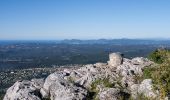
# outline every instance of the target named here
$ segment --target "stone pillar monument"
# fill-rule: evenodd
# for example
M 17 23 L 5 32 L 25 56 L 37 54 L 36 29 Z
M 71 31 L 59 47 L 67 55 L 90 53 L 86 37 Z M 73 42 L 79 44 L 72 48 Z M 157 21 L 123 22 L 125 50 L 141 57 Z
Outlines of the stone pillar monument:
M 114 67 L 121 65 L 123 61 L 122 55 L 119 53 L 111 53 L 110 55 L 109 53 L 109 58 L 108 65 Z

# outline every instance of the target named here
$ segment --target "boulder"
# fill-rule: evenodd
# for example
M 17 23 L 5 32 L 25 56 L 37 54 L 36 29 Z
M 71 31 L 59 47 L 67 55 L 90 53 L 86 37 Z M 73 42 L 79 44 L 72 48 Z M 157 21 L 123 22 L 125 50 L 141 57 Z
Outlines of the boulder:
M 50 97 L 51 100 L 81 100 L 85 98 L 87 94 L 87 90 L 81 87 L 77 86 L 74 84 L 70 82 L 63 77 L 66 77 L 67 75 L 65 73 L 61 72 L 57 73 L 54 73 L 48 76 L 46 80 L 45 81 L 43 88 L 41 89 L 41 93 L 44 98 Z
M 148 66 L 154 63 L 146 58 L 140 57 L 136 57 L 131 60 L 132 64 L 137 65 L 141 65 L 141 68 Z
M 109 53 L 109 58 L 108 65 L 113 66 L 111 67 L 115 67 L 118 66 L 122 64 L 123 59 L 120 53 L 111 53 L 110 55 Z
M 156 96 L 156 95 L 153 90 L 152 81 L 151 79 L 146 79 L 144 80 L 143 80 L 139 86 L 138 91 L 139 94 L 143 94 L 147 97 L 155 98 Z
M 3 100 L 41 100 L 41 95 L 39 91 L 40 87 L 41 88 L 44 81 L 40 79 L 41 80 L 37 80 L 35 79 L 31 81 L 18 81 L 12 86 L 7 90 L 6 95 L 5 95 Z
M 142 84 L 133 84 L 130 88 L 132 97 L 135 99 L 137 99 L 138 96 L 142 94 L 143 95 L 146 97 L 151 98 L 155 98 L 159 95 L 153 90 L 152 81 L 151 79 L 145 79 L 140 83 Z

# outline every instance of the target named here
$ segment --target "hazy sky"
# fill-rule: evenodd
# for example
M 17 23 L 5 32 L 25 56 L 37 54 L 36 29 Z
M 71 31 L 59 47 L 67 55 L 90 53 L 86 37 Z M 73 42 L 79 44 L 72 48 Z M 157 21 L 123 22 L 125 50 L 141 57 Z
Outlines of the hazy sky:
M 107 39 L 120 38 L 170 38 L 170 0 L 0 0 L 0 39 L 14 40 L 19 39 L 33 40 L 38 39 L 38 40 L 43 39 L 88 39 L 109 38 Z

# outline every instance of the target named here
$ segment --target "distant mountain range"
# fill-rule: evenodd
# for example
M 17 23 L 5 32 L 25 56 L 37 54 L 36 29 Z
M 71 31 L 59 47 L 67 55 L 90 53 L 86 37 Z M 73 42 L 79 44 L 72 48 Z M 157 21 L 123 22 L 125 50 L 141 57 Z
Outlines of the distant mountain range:
M 143 45 L 158 44 L 169 45 L 170 43 L 170 39 L 101 39 L 91 40 L 87 40 L 71 39 L 66 39 L 64 40 L 2 40 L 1 39 L 0 44 L 7 44 L 22 43 L 48 43 L 46 44 L 50 43 L 63 44 L 107 44 L 122 45 L 141 45 L 139 44 Z
M 146 44 L 144 45 L 150 44 L 148 45 L 153 44 L 170 44 L 170 40 L 153 40 L 149 39 L 151 40 L 147 39 L 105 39 L 91 40 L 79 40 L 74 39 L 70 40 L 65 40 L 59 41 L 59 43 L 74 44 L 108 44 L 123 45 L 136 45 L 143 44 L 141 45 Z

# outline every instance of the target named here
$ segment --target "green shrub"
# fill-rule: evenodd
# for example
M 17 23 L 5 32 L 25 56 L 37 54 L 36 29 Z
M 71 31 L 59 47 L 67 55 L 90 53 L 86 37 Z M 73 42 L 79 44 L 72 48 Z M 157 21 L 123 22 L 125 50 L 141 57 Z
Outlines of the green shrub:
M 149 55 L 148 58 L 156 63 L 161 64 L 166 60 L 168 53 L 170 53 L 170 51 L 165 49 L 159 49 L 157 50 L 156 50 Z
M 152 78 L 152 72 L 153 72 L 157 69 L 154 67 L 150 68 L 150 67 L 143 69 L 143 79 L 147 79 Z
M 88 90 L 88 94 L 87 99 L 90 100 L 98 100 L 98 98 L 96 97 L 99 92 L 98 88 L 97 90 L 97 85 L 104 85 L 102 86 L 110 88 L 114 87 L 114 84 L 110 82 L 109 83 L 109 78 L 106 78 L 102 79 L 98 79 L 91 84 L 91 88 L 89 89 Z
M 146 78 L 151 78 L 153 80 L 154 86 L 154 87 L 160 91 L 160 95 L 163 100 L 165 97 L 166 96 L 170 93 L 170 51 L 168 50 L 157 50 L 155 51 L 149 55 L 149 59 L 150 59 L 156 63 L 159 63 L 156 66 L 148 68 L 145 68 L 143 72 L 143 77 Z
M 49 98 L 44 98 L 41 100 L 52 100 Z
M 3 99 L 5 95 L 5 91 L 2 91 L 1 89 L 0 94 L 0 100 L 4 100 Z

